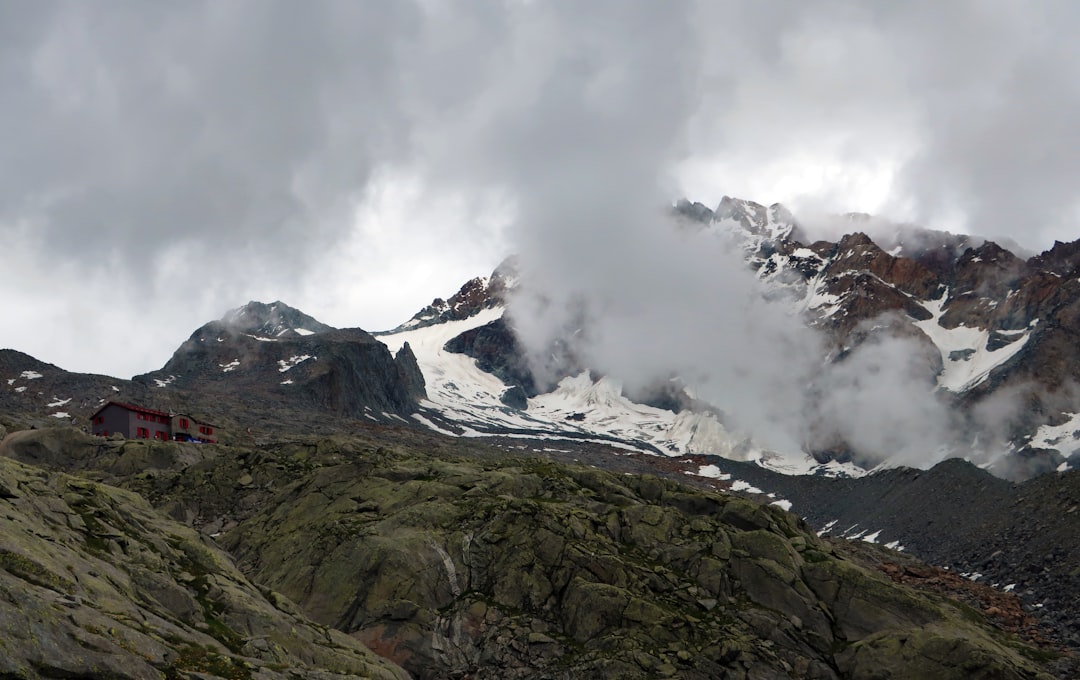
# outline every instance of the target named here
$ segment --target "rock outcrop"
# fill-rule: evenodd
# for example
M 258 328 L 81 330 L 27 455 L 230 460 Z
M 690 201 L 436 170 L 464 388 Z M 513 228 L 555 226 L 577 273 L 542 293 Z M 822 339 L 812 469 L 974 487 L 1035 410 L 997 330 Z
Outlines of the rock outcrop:
M 420 369 L 415 355 L 408 342 L 405 342 L 394 358 L 400 380 L 404 388 L 406 396 L 415 402 L 426 397 L 424 377 Z
M 538 392 L 536 381 L 526 358 L 525 351 L 505 316 L 491 322 L 464 332 L 447 342 L 445 346 L 446 351 L 463 354 L 474 358 L 481 369 L 494 375 L 511 387 L 517 387 L 528 397 L 536 396 Z
M 349 633 L 419 677 L 654 677 L 941 677 L 1047 677 L 1003 637 L 972 619 L 963 607 L 900 587 L 886 576 L 836 552 L 789 513 L 732 497 L 695 491 L 658 478 L 616 476 L 596 470 L 561 466 L 540 459 L 437 457 L 325 444 L 318 456 L 326 463 L 286 486 L 221 539 L 253 578 L 295 599 L 313 619 Z
M 353 637 L 420 678 L 471 677 L 903 678 L 1047 678 L 1037 659 L 1049 654 L 991 627 L 966 605 L 910 589 L 855 552 L 816 537 L 798 517 L 779 509 L 649 476 L 613 474 L 582 466 L 568 466 L 406 429 L 378 430 L 368 438 L 292 438 L 255 446 L 231 447 L 138 441 L 103 442 L 74 432 L 28 431 L 5 443 L 0 454 L 49 467 L 67 467 L 136 491 L 169 515 L 215 535 L 261 592 L 296 601 L 306 617 Z M 118 509 L 91 515 L 108 527 L 83 533 L 102 538 L 107 555 L 141 564 L 142 546 L 115 548 L 109 541 L 144 539 L 122 527 Z M 152 534 L 185 536 L 130 493 L 117 491 L 139 509 L 127 512 Z M 240 637 L 227 639 L 244 646 L 261 634 L 236 613 L 214 616 Z M 69 483 L 70 477 L 38 470 L 32 474 Z M 107 489 L 102 483 L 76 479 L 78 494 L 85 485 Z M 163 567 L 169 575 L 196 568 L 179 565 Z M 238 579 L 231 571 L 211 583 Z
M 848 536 L 868 536 L 881 544 L 901 545 L 908 553 L 984 584 L 993 584 L 1019 595 L 1029 611 L 1051 631 L 1044 634 L 1060 646 L 1080 650 L 1080 607 L 1075 594 L 1080 591 L 1080 493 L 1080 471 L 1041 475 L 1021 484 L 1013 484 L 960 459 L 949 459 L 928 470 L 895 468 L 856 479 L 837 479 L 780 475 L 755 466 L 711 458 L 720 469 L 759 488 L 789 500 L 797 512 L 819 531 Z
M 19 680 L 43 677 L 138 679 L 205 677 L 248 678 L 362 678 L 401 679 L 407 675 L 345 635 L 308 621 L 290 601 L 268 590 L 258 588 L 236 570 L 228 556 L 192 528 L 164 519 L 136 494 L 81 478 L 27 466 L 0 456 L 0 676 Z

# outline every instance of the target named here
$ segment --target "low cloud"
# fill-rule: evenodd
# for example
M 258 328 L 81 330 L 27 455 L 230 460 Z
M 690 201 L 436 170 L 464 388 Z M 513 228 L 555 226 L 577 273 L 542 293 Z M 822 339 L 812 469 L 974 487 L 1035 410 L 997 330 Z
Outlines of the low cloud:
M 909 337 L 894 334 L 892 319 L 877 319 L 864 324 L 881 328 L 849 351 L 824 365 L 816 375 L 804 405 L 802 426 L 809 450 L 836 453 L 869 467 L 885 462 L 918 466 L 928 466 L 954 453 L 959 420 L 945 396 L 936 392 L 936 366 L 928 359 L 925 345 Z

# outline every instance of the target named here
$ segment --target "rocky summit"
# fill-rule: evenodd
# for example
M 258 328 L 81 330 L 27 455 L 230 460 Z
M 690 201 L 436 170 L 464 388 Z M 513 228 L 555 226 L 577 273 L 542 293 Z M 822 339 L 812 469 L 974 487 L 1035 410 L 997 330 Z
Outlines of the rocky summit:
M 133 378 L 132 382 L 162 391 L 154 403 L 168 402 L 171 397 L 193 409 L 232 419 L 239 417 L 249 426 L 274 428 L 278 421 L 305 413 L 311 421 L 322 417 L 386 419 L 415 410 L 417 401 L 424 396 L 424 382 L 414 357 L 408 349 L 393 356 L 382 343 L 361 329 L 334 329 L 280 302 L 269 305 L 253 302 L 197 329 L 176 351 L 162 369 Z M 223 398 L 229 409 L 220 408 Z

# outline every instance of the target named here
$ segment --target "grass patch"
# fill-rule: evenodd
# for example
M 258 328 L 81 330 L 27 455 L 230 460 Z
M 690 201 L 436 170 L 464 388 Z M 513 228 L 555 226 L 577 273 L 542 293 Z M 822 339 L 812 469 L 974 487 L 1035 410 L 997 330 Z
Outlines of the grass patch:
M 187 676 L 187 672 L 195 672 L 206 673 L 230 680 L 252 680 L 251 670 L 243 663 L 226 656 L 219 654 L 211 648 L 198 645 L 189 645 L 179 649 L 179 656 L 164 670 L 165 680 L 184 680 Z
M 75 584 L 57 575 L 43 566 L 21 554 L 0 548 L 0 568 L 23 580 L 35 585 L 66 594 L 71 594 L 75 592 Z

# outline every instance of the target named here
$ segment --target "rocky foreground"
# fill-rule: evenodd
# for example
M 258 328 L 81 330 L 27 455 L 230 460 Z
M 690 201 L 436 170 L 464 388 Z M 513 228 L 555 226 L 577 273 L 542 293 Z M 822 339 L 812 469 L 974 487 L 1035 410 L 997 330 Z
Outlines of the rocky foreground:
M 0 457 L 0 678 L 184 678 L 195 672 L 226 678 L 347 678 L 403 678 L 407 675 L 341 632 L 310 622 L 291 602 L 255 585 L 237 570 L 229 556 L 194 529 L 165 518 L 135 493 L 62 473 L 52 472 Z
M 773 507 L 648 476 L 615 474 L 402 430 L 372 430 L 361 436 L 316 439 L 299 437 L 238 447 L 95 439 L 67 429 L 16 432 L 0 446 L 0 502 L 5 509 L 0 540 L 0 633 L 5 645 L 0 677 L 384 677 L 715 678 L 1047 678 L 1062 673 L 1058 654 L 998 629 L 969 604 L 904 584 L 876 558 L 820 538 L 795 516 Z

